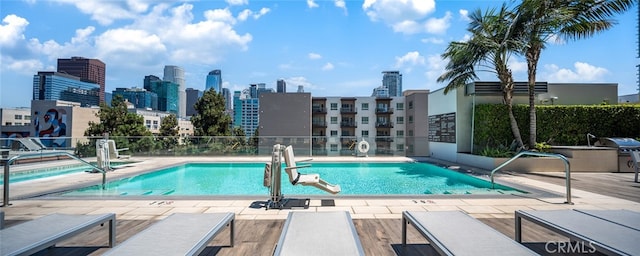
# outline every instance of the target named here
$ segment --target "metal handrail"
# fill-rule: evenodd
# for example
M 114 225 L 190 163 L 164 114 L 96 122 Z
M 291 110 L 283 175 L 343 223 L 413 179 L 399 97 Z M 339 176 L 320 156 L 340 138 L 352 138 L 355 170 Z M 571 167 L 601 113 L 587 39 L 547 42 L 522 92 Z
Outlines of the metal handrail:
M 48 152 L 31 154 L 27 154 L 17 155 L 10 158 L 6 160 L 4 168 L 3 189 L 3 203 L 0 207 L 9 206 L 9 183 L 10 165 L 17 160 L 23 158 L 27 158 L 37 156 L 41 157 L 44 156 L 60 156 L 65 155 L 71 158 L 79 161 L 85 164 L 102 173 L 102 189 L 105 189 L 106 177 L 106 171 L 78 157 L 67 152 L 61 151 L 56 152 Z
M 492 189 L 494 189 L 494 173 L 505 166 L 514 161 L 518 158 L 523 155 L 539 156 L 546 157 L 552 157 L 557 158 L 563 160 L 565 167 L 565 171 L 566 199 L 567 199 L 565 203 L 572 204 L 571 199 L 570 171 L 570 164 L 568 159 L 564 156 L 560 154 L 552 153 L 547 153 L 527 151 L 521 151 L 513 157 L 497 167 L 491 171 L 490 177 L 492 186 Z

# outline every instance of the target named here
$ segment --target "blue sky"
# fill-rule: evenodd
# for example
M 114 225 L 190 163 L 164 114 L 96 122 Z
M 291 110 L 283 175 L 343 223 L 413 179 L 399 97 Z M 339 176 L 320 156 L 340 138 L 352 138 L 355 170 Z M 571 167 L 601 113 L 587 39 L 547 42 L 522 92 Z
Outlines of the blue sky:
M 289 0 L 285 1 L 263 0 L 215 0 L 187 1 L 159 0 L 3 0 L 0 5 L 0 107 L 30 106 L 33 75 L 40 71 L 56 71 L 56 59 L 77 56 L 100 59 L 107 64 L 107 93 L 118 87 L 141 87 L 145 75 L 161 76 L 165 65 L 178 65 L 185 69 L 187 87 L 204 90 L 206 73 L 214 69 L 221 69 L 225 87 L 239 91 L 254 83 L 264 83 L 275 89 L 276 79 L 286 79 L 289 92 L 301 85 L 314 96 L 369 96 L 374 88 L 381 84 L 383 70 L 399 70 L 403 75 L 403 89 L 440 89 L 445 84 L 435 82 L 447 62 L 439 58 L 449 42 L 467 39 L 468 12 L 500 5 L 503 1 L 456 0 L 452 1 L 408 0 Z M 552 82 L 602 82 L 619 84 L 619 95 L 637 93 L 637 12 L 636 8 L 616 17 L 619 23 L 613 29 L 586 40 L 549 44 L 541 57 L 538 70 L 538 80 Z M 526 81 L 526 65 L 522 57 L 514 57 L 510 63 L 516 80 Z M 481 74 L 484 80 L 497 80 L 490 73 Z

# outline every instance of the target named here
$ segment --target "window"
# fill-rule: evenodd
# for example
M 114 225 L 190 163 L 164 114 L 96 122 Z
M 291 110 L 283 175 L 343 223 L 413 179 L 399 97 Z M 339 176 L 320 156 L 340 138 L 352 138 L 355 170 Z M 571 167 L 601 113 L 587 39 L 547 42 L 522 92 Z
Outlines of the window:
M 397 130 L 396 132 L 396 136 L 400 138 L 403 137 L 404 137 L 404 131 L 402 130 Z
M 338 110 L 338 104 L 336 103 L 332 103 L 330 104 L 331 110 Z
M 29 115 L 25 115 L 24 118 L 24 120 L 31 120 L 31 116 Z
M 396 103 L 396 109 L 399 110 L 404 110 L 404 103 Z
M 362 103 L 361 108 L 363 110 L 368 110 L 369 108 L 369 104 L 367 103 Z
M 331 130 L 330 133 L 330 135 L 335 137 L 336 136 L 338 135 L 338 131 L 336 130 Z
M 330 118 L 331 124 L 337 124 L 337 117 L 332 117 Z
M 414 131 L 412 130 L 408 130 L 408 136 L 412 137 L 413 135 L 414 137 Z
M 145 120 L 145 125 L 147 128 L 148 129 L 152 128 L 151 127 L 151 120 Z
M 367 130 L 362 130 L 361 133 L 362 137 L 369 137 L 369 131 Z
M 398 152 L 399 151 L 404 151 L 404 144 L 397 144 L 396 148 Z
M 413 122 L 413 116 L 409 116 L 408 119 L 408 123 L 412 124 Z
M 12 125 L 12 122 L 6 122 L 5 125 L 10 126 L 8 125 Z
M 331 144 L 330 147 L 330 151 L 334 151 L 334 152 L 338 151 L 338 145 L 336 144 Z
M 408 106 L 409 109 L 413 109 L 413 101 L 409 101 Z
M 397 117 L 396 118 L 396 123 L 399 124 L 404 124 L 404 118 L 403 116 L 399 116 Z
M 23 124 L 19 122 L 15 122 L 17 123 L 14 123 L 14 125 L 19 126 Z
M 14 119 L 18 120 L 22 120 L 22 115 L 16 115 L 15 114 Z
M 368 124 L 369 122 L 369 118 L 367 116 L 363 116 L 361 119 L 361 123 L 364 124 Z

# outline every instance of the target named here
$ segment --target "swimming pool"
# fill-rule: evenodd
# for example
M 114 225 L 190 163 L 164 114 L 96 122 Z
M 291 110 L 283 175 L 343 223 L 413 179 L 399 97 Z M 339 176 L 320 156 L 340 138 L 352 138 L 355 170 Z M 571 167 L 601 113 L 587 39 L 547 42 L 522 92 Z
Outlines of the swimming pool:
M 403 162 L 394 163 L 313 163 L 310 168 L 298 169 L 303 173 L 318 173 L 322 179 L 334 184 L 339 184 L 342 189 L 341 195 L 413 195 L 436 194 L 502 194 L 525 193 L 516 189 L 496 184 L 496 189 L 490 189 L 491 185 L 488 181 L 427 163 Z M 189 163 L 119 180 L 108 182 L 105 191 L 96 185 L 64 193 L 61 196 L 134 196 L 157 195 L 183 196 L 206 195 L 268 195 L 269 189 L 262 184 L 264 163 Z M 282 193 L 286 195 L 322 195 L 326 193 L 313 187 L 289 185 L 287 174 L 283 172 L 282 179 Z
M 35 180 L 43 178 L 53 177 L 62 175 L 66 175 L 76 173 L 83 173 L 87 171 L 92 171 L 92 168 L 84 164 L 71 164 L 72 165 L 49 166 L 51 167 L 33 169 L 16 171 L 11 171 L 10 174 L 9 179 L 10 184 L 27 181 Z M 114 167 L 130 163 L 132 162 L 114 162 L 110 165 Z M 4 173 L 0 171 L 0 185 L 4 185 Z M 91 163 L 95 165 L 97 163 Z

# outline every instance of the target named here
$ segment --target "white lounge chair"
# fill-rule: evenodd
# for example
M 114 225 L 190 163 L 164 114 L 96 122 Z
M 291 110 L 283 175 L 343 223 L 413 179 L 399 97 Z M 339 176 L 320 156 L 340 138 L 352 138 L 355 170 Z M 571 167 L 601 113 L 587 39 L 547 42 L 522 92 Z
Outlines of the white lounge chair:
M 108 251 L 103 255 L 159 255 L 170 256 L 197 255 L 204 250 L 211 240 L 226 227 L 229 226 L 230 232 L 230 246 L 234 247 L 234 225 L 235 213 L 174 213 L 163 220 L 157 223 L 128 239 L 119 245 Z
M 472 217 L 460 211 L 441 211 L 431 212 L 409 211 L 403 211 L 402 216 L 402 246 L 406 248 L 406 242 L 407 224 L 413 225 L 428 241 L 433 248 L 441 255 L 533 255 L 539 255 L 487 225 Z
M 284 151 L 284 155 L 286 166 L 285 170 L 289 177 L 289 179 L 292 185 L 298 184 L 308 186 L 313 186 L 333 194 L 338 194 L 341 190 L 339 185 L 330 184 L 319 177 L 319 174 L 302 174 L 298 172 L 298 169 L 301 168 L 309 167 L 309 165 L 301 166 L 297 166 L 296 164 L 292 146 L 287 146 Z
M 364 251 L 349 212 L 297 212 L 293 211 L 289 213 L 278 242 L 274 250 L 273 255 L 292 255 L 296 256 L 301 255 L 309 256 L 340 255 L 364 255 Z
M 20 142 L 25 150 L 28 151 L 40 151 L 46 149 L 46 147 L 43 147 L 37 144 L 29 138 L 17 138 L 16 140 Z
M 521 242 L 522 238 L 521 229 L 523 219 L 527 220 L 557 233 L 574 241 L 583 243 L 590 248 L 594 248 L 599 252 L 609 255 L 637 255 L 640 251 L 640 232 L 637 228 L 640 215 L 630 211 L 610 210 L 591 211 L 579 210 L 517 210 L 515 213 L 515 237 L 516 241 Z
M 115 214 L 109 213 L 108 214 L 88 215 L 52 214 L 36 219 L 19 224 L 0 230 L 0 255 L 6 256 L 11 255 L 30 255 L 53 246 L 57 243 L 79 234 L 89 229 L 107 222 L 109 222 L 109 248 L 115 245 L 116 228 L 115 221 Z

